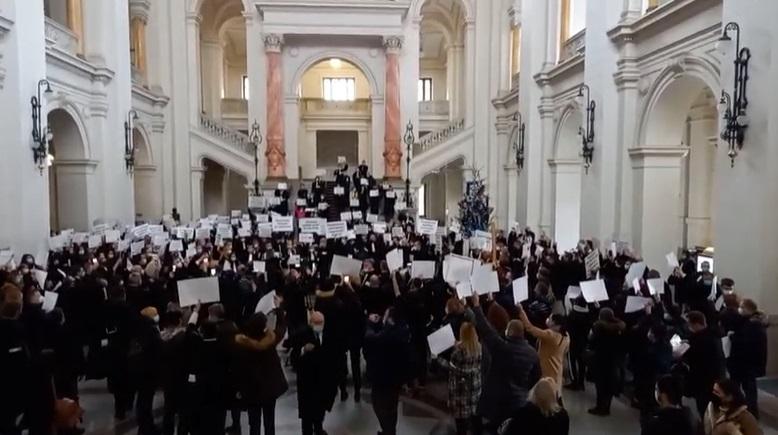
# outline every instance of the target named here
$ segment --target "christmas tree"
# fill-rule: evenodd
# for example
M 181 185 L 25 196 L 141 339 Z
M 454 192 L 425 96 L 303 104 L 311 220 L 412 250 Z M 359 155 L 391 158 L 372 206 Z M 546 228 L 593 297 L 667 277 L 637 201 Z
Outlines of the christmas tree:
M 467 190 L 464 197 L 459 203 L 459 220 L 463 237 L 469 238 L 478 230 L 486 231 L 489 225 L 491 215 L 493 210 L 489 205 L 489 198 L 486 192 L 485 180 L 480 177 L 480 171 L 473 169 L 473 181 L 467 182 Z

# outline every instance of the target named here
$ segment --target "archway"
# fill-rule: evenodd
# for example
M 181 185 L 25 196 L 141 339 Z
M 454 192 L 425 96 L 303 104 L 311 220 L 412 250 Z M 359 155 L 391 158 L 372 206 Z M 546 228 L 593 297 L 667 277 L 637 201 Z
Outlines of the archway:
M 249 97 L 247 70 L 246 35 L 246 28 L 243 16 L 243 3 L 239 0 L 204 0 L 200 8 L 200 14 L 202 21 L 200 28 L 200 55 L 202 106 L 203 113 L 213 120 L 222 122 L 233 128 L 246 131 L 248 125 L 247 118 L 247 101 Z
M 82 132 L 73 116 L 65 109 L 54 109 L 47 114 L 48 125 L 52 133 L 52 139 L 49 150 L 49 200 L 51 229 L 55 231 L 72 228 L 78 231 L 89 231 L 91 219 L 90 212 L 90 205 L 88 199 L 89 179 L 94 170 L 94 165 L 88 159 L 87 149 Z
M 464 190 L 464 169 L 465 163 L 464 158 L 459 157 L 440 168 L 422 177 L 417 196 L 417 200 L 424 203 L 423 207 L 419 204 L 419 213 L 427 218 L 436 220 L 442 225 L 449 225 L 452 220 L 458 217 L 459 212 L 458 204 L 462 197 Z
M 641 145 L 630 151 L 634 175 L 633 224 L 634 242 L 647 261 L 653 264 L 661 264 L 664 254 L 679 247 L 712 246 L 712 212 L 715 202 L 715 148 L 718 125 L 714 94 L 715 81 L 710 80 L 692 59 L 681 61 L 661 74 L 646 104 L 639 137 Z
M 134 193 L 135 215 L 136 221 L 144 221 L 148 222 L 158 220 L 162 213 L 161 206 L 160 187 L 156 181 L 157 172 L 156 167 L 153 162 L 150 145 L 146 139 L 146 137 L 140 129 L 136 128 L 133 131 L 133 138 L 135 150 L 135 162 L 133 178 L 134 188 Z
M 372 162 L 372 103 L 371 96 L 377 92 L 374 82 L 364 69 L 349 59 L 334 56 L 313 62 L 298 79 L 296 90 L 300 120 L 300 139 L 298 143 L 298 161 L 301 179 L 311 179 L 323 171 L 331 172 L 338 164 L 339 157 L 344 157 L 349 165 L 353 167 L 363 161 Z
M 560 120 L 555 143 L 554 159 L 549 162 L 552 174 L 553 216 L 553 227 L 554 237 L 560 251 L 573 249 L 577 244 L 580 238 L 581 216 L 582 166 L 579 154 L 579 148 L 581 141 L 579 129 L 583 121 L 582 111 L 576 106 L 572 105 L 566 109 Z
M 465 34 L 467 11 L 467 5 L 459 0 L 427 0 L 419 9 L 421 18 L 420 31 L 420 47 L 418 95 L 421 133 L 435 131 L 445 127 L 452 121 L 459 120 L 465 117 L 465 72 L 466 68 L 465 51 Z
M 230 210 L 241 210 L 245 209 L 248 203 L 248 182 L 245 176 L 238 173 L 215 161 L 205 158 L 201 164 L 204 168 L 203 185 L 203 206 L 202 208 L 204 216 L 215 214 L 222 215 L 229 215 Z

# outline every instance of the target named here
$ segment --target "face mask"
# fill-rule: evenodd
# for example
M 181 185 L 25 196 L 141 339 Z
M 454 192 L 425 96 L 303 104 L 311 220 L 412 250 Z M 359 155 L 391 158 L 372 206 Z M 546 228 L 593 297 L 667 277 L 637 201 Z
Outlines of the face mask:
M 154 322 L 154 323 L 158 324 L 160 319 L 159 315 L 155 315 L 152 319 Z
M 15 302 L 7 302 L 4 306 L 2 310 L 2 316 L 6 318 L 17 319 L 21 313 L 22 307 L 21 303 Z
M 316 325 L 311 328 L 315 331 L 314 332 L 318 334 L 323 332 L 323 325 Z
M 749 315 L 744 309 L 740 308 L 739 307 L 738 312 L 740 316 L 748 317 Z

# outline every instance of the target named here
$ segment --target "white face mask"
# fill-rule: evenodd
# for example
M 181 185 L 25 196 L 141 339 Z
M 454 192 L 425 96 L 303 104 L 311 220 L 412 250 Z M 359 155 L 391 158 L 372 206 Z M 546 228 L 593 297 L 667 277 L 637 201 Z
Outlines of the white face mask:
M 152 319 L 153 321 L 155 321 L 153 322 L 158 324 L 160 319 L 159 315 L 155 315 Z
M 322 333 L 323 329 L 323 325 L 316 325 L 312 327 L 315 333 Z

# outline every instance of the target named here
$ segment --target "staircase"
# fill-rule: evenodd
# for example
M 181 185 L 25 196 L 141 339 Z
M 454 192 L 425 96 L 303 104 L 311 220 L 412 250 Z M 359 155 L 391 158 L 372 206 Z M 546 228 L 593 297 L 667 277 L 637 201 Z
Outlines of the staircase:
M 205 115 L 201 115 L 199 124 L 196 128 L 191 130 L 192 166 L 200 165 L 201 158 L 205 157 L 213 160 L 247 177 L 247 179 L 252 179 L 254 172 L 254 145 L 247 135 L 210 118 Z
M 467 161 L 473 162 L 474 143 L 473 127 L 466 127 L 464 120 L 457 120 L 442 129 L 430 133 L 421 138 L 413 150 L 413 158 L 411 166 L 412 178 L 415 182 L 419 182 L 425 175 L 442 167 L 460 157 Z

